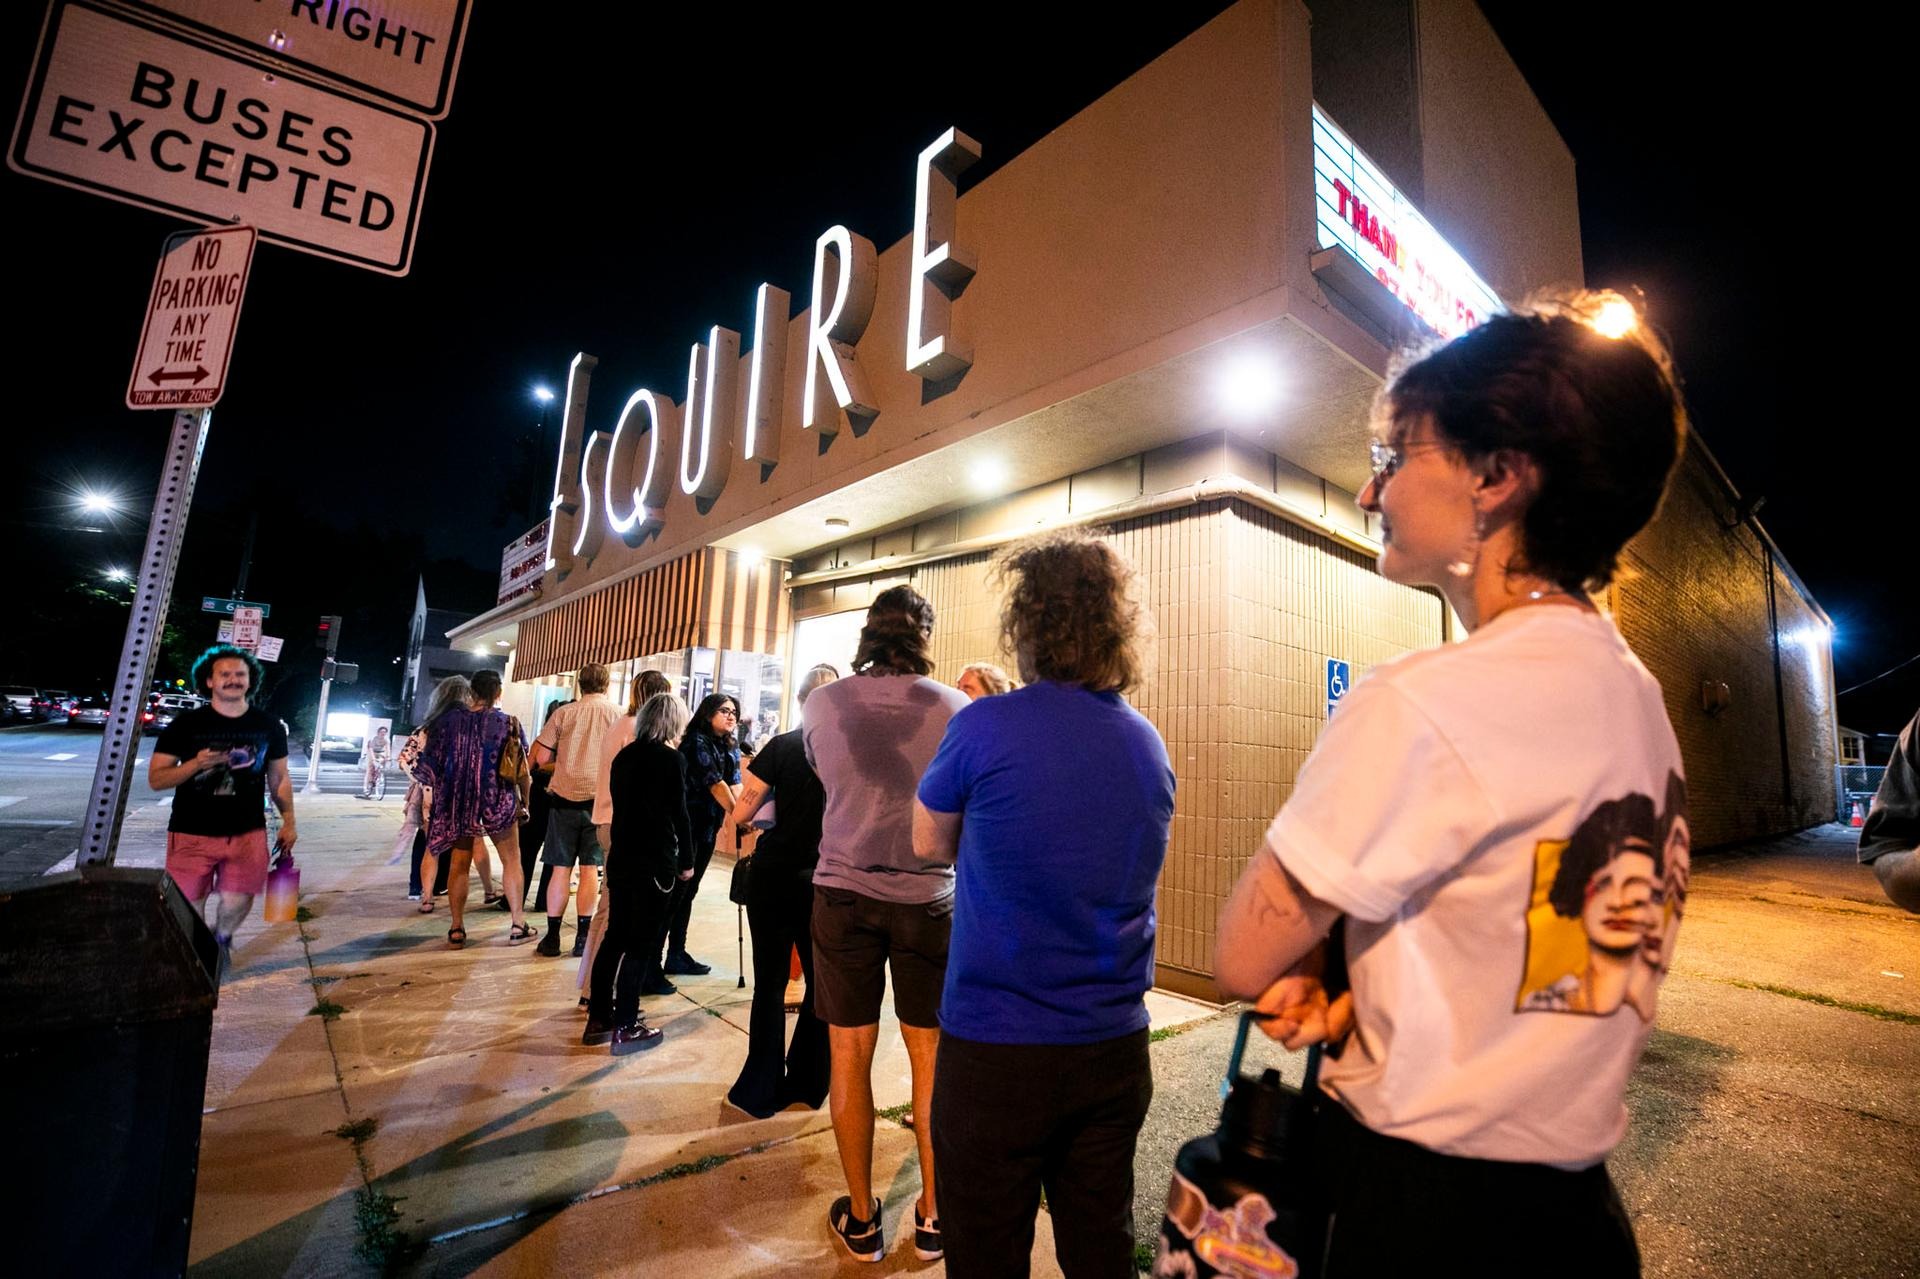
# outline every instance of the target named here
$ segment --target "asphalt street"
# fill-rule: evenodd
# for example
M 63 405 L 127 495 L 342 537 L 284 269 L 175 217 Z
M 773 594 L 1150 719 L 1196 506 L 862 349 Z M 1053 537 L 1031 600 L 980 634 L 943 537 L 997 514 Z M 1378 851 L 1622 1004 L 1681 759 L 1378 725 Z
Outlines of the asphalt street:
M 74 852 L 78 845 L 86 801 L 103 738 L 102 729 L 56 724 L 10 726 L 0 730 L 0 885 L 36 878 Z M 166 805 L 169 799 L 148 789 L 144 775 L 155 738 L 144 737 L 127 797 L 128 808 L 144 804 Z M 361 778 L 356 764 L 329 762 L 323 762 L 318 782 L 323 793 L 339 794 L 357 791 Z M 296 749 L 290 757 L 296 791 L 305 785 L 308 763 L 304 753 Z M 388 789 L 405 786 L 392 774 Z

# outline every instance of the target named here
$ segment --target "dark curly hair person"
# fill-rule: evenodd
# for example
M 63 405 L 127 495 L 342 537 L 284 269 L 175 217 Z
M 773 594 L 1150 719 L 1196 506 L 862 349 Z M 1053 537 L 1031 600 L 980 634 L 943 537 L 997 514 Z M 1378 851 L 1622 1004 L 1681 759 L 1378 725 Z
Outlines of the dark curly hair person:
M 1145 995 L 1154 979 L 1155 895 L 1173 814 L 1174 780 L 1165 746 L 1153 725 L 1120 695 L 1142 680 L 1151 621 L 1138 596 L 1133 568 L 1111 545 L 1086 531 L 1061 531 L 1029 538 L 1001 553 L 991 579 L 1003 592 L 1000 645 L 1015 656 L 1024 687 L 975 701 L 955 718 L 917 790 L 915 849 L 927 861 L 953 863 L 958 874 L 932 1111 L 933 1146 L 942 1172 L 942 1209 L 951 1225 L 947 1272 L 957 1277 L 1025 1273 L 1040 1198 L 1074 1207 L 1052 1215 L 1056 1256 L 1064 1274 L 1122 1274 L 1132 1269 L 1132 1171 L 1137 1139 L 1152 1093 Z M 1035 1078 L 1064 1081 L 1059 1087 L 1033 1088 Z
M 1396 361 L 1375 403 L 1370 479 L 1356 501 L 1379 521 L 1379 573 L 1398 585 L 1436 589 L 1467 629 L 1466 639 L 1376 664 L 1338 704 L 1220 916 L 1214 979 L 1226 996 L 1253 1000 L 1267 1034 L 1294 1048 L 1355 1037 L 1320 1073 L 1329 1103 L 1315 1135 L 1333 1217 L 1322 1262 L 1330 1273 L 1408 1274 L 1430 1264 L 1433 1237 L 1473 1238 L 1476 1267 L 1490 1273 L 1531 1273 L 1544 1255 L 1579 1256 L 1585 1275 L 1638 1275 L 1638 1248 L 1604 1163 L 1626 1129 L 1626 1082 L 1647 1041 L 1679 922 L 1664 895 L 1685 885 L 1686 830 L 1655 805 L 1684 806 L 1682 760 L 1659 686 L 1589 595 L 1614 580 L 1625 545 L 1654 518 L 1684 446 L 1688 418 L 1665 347 L 1627 297 L 1602 292 L 1550 295 Z M 1351 989 L 1327 982 L 1329 945 L 1339 945 Z

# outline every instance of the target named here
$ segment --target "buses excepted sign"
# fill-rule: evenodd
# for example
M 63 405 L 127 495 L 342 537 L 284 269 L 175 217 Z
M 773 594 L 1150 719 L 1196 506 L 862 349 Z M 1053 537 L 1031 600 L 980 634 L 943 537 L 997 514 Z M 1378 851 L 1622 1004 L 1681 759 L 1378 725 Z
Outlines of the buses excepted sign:
M 407 273 L 432 149 L 432 125 L 137 17 L 80 0 L 57 0 L 50 11 L 7 157 L 9 166 L 22 173 L 214 226 L 249 223 L 267 240 L 398 276 Z
M 235 227 L 196 232 L 179 232 L 168 237 L 156 272 L 151 299 L 126 398 L 128 408 L 210 407 L 221 398 L 255 242 L 254 228 Z

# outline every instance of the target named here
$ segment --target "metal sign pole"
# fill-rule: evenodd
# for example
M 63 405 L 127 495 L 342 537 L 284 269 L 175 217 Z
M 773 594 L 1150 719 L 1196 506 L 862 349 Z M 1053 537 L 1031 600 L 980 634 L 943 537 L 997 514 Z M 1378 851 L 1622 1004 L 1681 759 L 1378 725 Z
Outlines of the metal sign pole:
M 151 515 L 104 737 L 96 767 L 77 865 L 113 863 L 131 775 L 141 738 L 141 718 L 162 637 L 187 516 L 211 419 L 211 409 L 177 411 Z
M 321 682 L 320 695 L 315 729 L 312 742 L 307 781 L 301 794 L 320 794 L 321 790 L 318 780 L 322 744 L 324 740 L 328 704 L 332 679 L 324 676 Z

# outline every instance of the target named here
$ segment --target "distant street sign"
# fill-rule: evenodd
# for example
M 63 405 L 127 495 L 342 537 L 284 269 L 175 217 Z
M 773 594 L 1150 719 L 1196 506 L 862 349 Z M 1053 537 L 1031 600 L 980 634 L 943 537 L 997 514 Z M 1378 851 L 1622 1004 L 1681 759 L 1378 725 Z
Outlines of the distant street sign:
M 246 607 L 258 609 L 262 618 L 270 616 L 270 605 L 255 601 L 240 600 L 217 597 L 202 597 L 201 611 L 232 616 L 238 608 Z
M 257 655 L 262 661 L 277 662 L 281 654 L 283 643 L 283 638 L 261 635 Z
M 219 621 L 217 628 L 217 642 L 225 644 L 233 643 L 234 624 L 231 619 Z
M 437 120 L 446 114 L 471 9 L 470 0 L 388 0 L 376 5 L 288 0 L 268 7 L 257 0 L 132 0 L 142 8 L 172 14 L 208 34 L 236 39 L 268 58 L 304 68 Z
M 255 242 L 253 227 L 236 227 L 174 233 L 165 240 L 126 397 L 127 406 L 134 409 L 213 405 L 221 398 Z
M 259 649 L 262 636 L 262 612 L 256 607 L 243 607 L 235 608 L 233 616 L 233 643 L 238 647 L 254 651 Z
M 215 226 L 246 222 L 268 241 L 397 276 L 407 273 L 431 156 L 434 129 L 426 122 L 132 15 L 82 0 L 53 0 L 6 159 L 17 172 Z

